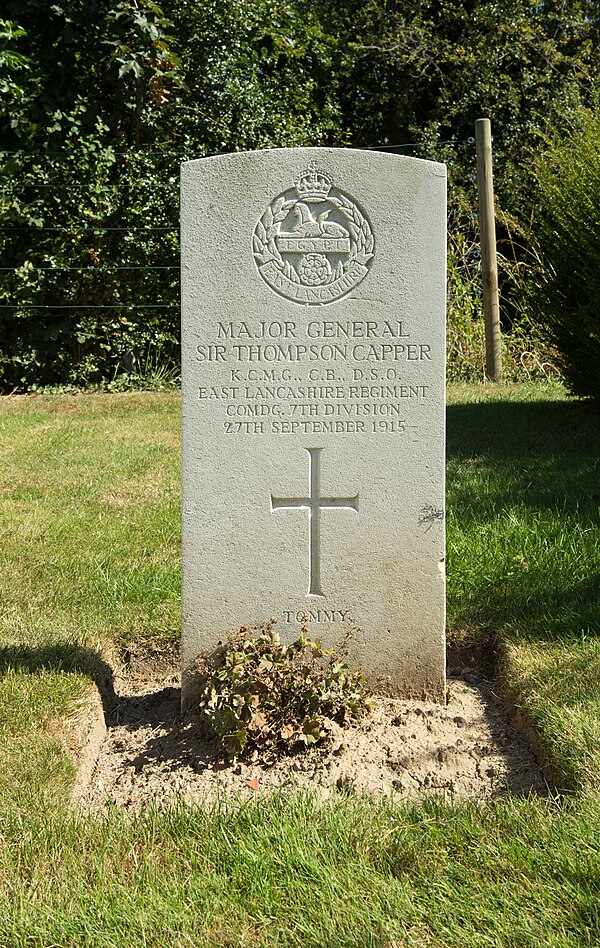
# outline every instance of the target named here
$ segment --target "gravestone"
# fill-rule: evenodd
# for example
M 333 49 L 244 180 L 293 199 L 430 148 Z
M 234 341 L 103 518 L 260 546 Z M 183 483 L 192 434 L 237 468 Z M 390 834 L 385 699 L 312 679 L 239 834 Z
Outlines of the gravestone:
M 229 629 L 274 619 L 285 641 L 297 636 L 305 615 L 312 634 L 333 646 L 351 629 L 350 660 L 381 693 L 444 695 L 444 443 L 446 176 L 442 164 L 368 151 L 302 148 L 225 155 L 183 163 L 181 187 L 183 434 L 183 582 L 182 701 L 185 708 L 194 698 L 194 664 L 200 651 L 217 643 Z

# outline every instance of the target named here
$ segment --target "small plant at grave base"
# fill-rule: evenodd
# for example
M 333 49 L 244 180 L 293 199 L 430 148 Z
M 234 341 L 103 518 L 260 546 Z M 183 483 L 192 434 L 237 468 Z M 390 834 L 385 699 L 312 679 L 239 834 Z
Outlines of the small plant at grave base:
M 312 745 L 327 739 L 336 725 L 342 725 L 371 709 L 371 701 L 362 674 L 350 671 L 341 657 L 350 633 L 346 635 L 339 650 L 324 649 L 319 639 L 311 640 L 306 625 L 302 626 L 299 638 L 286 647 L 271 622 L 251 629 L 244 627 L 228 634 L 226 642 L 199 660 L 198 669 L 203 683 L 199 705 L 201 718 L 221 740 L 226 751 L 231 755 L 254 754 L 264 760 L 272 760 L 276 755 Z

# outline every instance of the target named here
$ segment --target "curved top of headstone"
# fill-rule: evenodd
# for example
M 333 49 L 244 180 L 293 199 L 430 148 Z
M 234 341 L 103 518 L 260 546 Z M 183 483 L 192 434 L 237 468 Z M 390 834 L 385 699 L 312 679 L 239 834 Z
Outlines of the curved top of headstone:
M 338 301 L 359 287 L 368 276 L 378 255 L 386 258 L 386 245 L 378 239 L 373 220 L 388 216 L 400 200 L 398 217 L 410 221 L 410 203 L 429 186 L 443 198 L 445 182 L 435 189 L 436 180 L 445 179 L 446 167 L 440 163 L 368 150 L 308 147 L 233 153 L 191 160 L 182 164 L 182 177 L 186 182 L 197 181 L 198 186 L 239 216 L 234 229 L 248 236 L 247 247 L 263 285 L 283 299 L 305 306 L 320 306 Z M 440 202 L 434 199 L 431 206 L 434 213 Z
M 234 152 L 205 156 L 185 161 L 181 164 L 188 166 L 198 163 L 241 161 L 248 159 L 263 159 L 269 157 L 276 157 L 286 161 L 300 159 L 306 163 L 321 157 L 328 160 L 356 160 L 360 162 L 370 159 L 377 163 L 395 163 L 416 164 L 437 169 L 433 172 L 445 176 L 447 167 L 443 163 L 371 149 L 315 146 L 302 146 L 300 147 L 281 147 Z

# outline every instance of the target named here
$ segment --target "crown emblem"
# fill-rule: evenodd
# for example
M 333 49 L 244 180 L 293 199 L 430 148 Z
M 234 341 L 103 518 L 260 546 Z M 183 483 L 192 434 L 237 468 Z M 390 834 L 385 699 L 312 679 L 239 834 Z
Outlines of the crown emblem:
M 295 183 L 295 189 L 300 200 L 309 203 L 318 203 L 326 200 L 333 183 L 332 179 L 325 173 L 319 170 L 314 163 L 298 177 Z

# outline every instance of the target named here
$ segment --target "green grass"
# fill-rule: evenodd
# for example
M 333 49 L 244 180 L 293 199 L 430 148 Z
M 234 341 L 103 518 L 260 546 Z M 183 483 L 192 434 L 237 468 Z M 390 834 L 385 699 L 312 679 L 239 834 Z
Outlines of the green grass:
M 600 783 L 600 413 L 584 403 L 568 400 L 557 383 L 493 388 L 458 386 L 451 388 L 448 411 L 448 603 L 450 635 L 457 639 L 481 639 L 494 642 L 500 654 L 502 673 L 510 696 L 536 726 L 541 747 L 551 763 L 551 770 L 564 787 Z
M 177 639 L 180 627 L 180 468 L 179 395 L 114 395 L 9 398 L 2 400 L 0 413 L 3 477 L 1 500 L 0 540 L 2 552 L 0 634 L 17 641 L 45 643 L 49 640 L 87 644 L 107 639 L 124 641 L 157 635 Z
M 12 827 L 1 870 L 12 881 L 0 906 L 0 940 L 3 945 L 186 946 L 238 945 L 331 948 L 405 945 L 510 946 L 595 946 L 599 929 L 598 881 L 600 868 L 598 799 L 584 798 L 577 807 L 544 801 L 505 802 L 485 808 L 466 806 L 450 808 L 437 803 L 410 806 L 341 797 L 330 803 L 318 805 L 308 796 L 300 794 L 288 799 L 278 796 L 241 807 L 209 811 L 179 807 L 162 816 L 150 811 L 134 822 L 115 812 L 100 824 L 66 818 L 59 823 L 36 818 Z
M 533 723 L 536 737 L 561 783 L 575 791 L 565 798 L 499 800 L 487 805 L 406 804 L 341 795 L 325 805 L 302 793 L 213 809 L 177 807 L 164 815 L 150 810 L 138 818 L 112 810 L 101 820 L 77 817 L 68 806 L 73 773 L 67 749 L 73 719 L 92 682 L 108 681 L 110 658 L 119 646 L 179 636 L 179 400 L 175 393 L 6 398 L 0 401 L 0 676 L 0 946 L 21 946 L 277 946 L 592 946 L 600 943 L 600 617 L 599 418 L 584 405 L 566 400 L 559 385 L 452 386 L 448 415 L 448 603 L 450 633 L 455 642 L 491 643 L 498 653 L 503 688 Z

